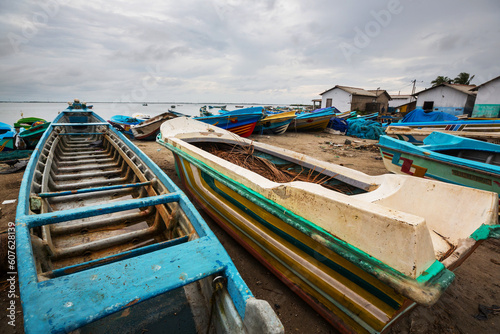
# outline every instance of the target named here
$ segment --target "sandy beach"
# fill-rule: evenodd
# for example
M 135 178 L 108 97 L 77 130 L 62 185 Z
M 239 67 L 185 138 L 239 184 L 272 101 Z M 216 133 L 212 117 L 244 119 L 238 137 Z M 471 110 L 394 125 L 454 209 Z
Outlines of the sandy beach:
M 468 260 L 455 271 L 456 279 L 438 302 L 432 307 L 416 307 L 391 328 L 390 333 L 498 333 L 500 326 L 500 315 L 491 314 L 480 319 L 478 309 L 480 305 L 487 307 L 500 304 L 500 240 L 491 240 L 481 244 Z M 277 313 L 288 333 L 336 333 L 335 329 L 314 311 L 231 238 L 204 213 L 200 212 L 220 240 L 233 260 L 237 268 L 255 296 L 267 300 Z M 322 160 L 346 166 L 373 175 L 383 174 L 387 172 L 384 166 L 374 140 L 366 140 L 327 133 L 298 133 L 288 132 L 281 136 L 252 135 L 250 139 L 294 150 Z M 174 182 L 180 185 L 175 169 L 173 157 L 170 151 L 156 143 L 135 141 L 134 143 L 160 166 Z M 16 326 L 9 326 L 6 310 L 9 302 L 7 295 L 8 283 L 4 274 L 0 282 L 0 308 L 0 333 L 23 333 L 20 299 L 16 299 L 17 303 Z M 19 172 L 14 174 L 0 174 L 0 203 L 6 200 L 17 199 L 23 173 Z M 0 218 L 0 232 L 5 232 L 9 223 L 15 220 L 16 203 L 1 205 Z M 1 274 L 6 273 L 5 268 L 1 268 Z M 346 145 L 346 138 L 351 142 Z

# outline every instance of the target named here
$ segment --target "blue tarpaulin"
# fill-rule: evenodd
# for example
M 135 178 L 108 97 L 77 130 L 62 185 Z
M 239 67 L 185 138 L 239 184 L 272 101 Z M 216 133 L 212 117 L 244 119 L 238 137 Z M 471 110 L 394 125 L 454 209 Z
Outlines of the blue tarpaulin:
M 347 121 L 349 126 L 346 135 L 350 136 L 354 136 L 360 138 L 378 140 L 380 136 L 385 134 L 384 130 L 381 123 L 369 120 L 359 119 L 349 119 Z
M 415 109 L 407 114 L 401 121 L 401 123 L 416 122 L 426 122 L 449 121 L 455 121 L 459 119 L 456 116 L 443 112 L 434 111 L 426 112 L 422 109 Z

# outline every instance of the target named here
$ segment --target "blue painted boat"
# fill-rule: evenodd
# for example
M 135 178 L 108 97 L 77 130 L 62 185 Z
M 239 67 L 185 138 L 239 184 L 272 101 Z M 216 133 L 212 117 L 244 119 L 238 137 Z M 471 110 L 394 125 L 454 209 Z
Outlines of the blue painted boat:
M 209 333 L 283 333 L 283 327 L 268 303 L 254 298 L 223 247 L 184 194 L 160 168 L 109 123 L 87 108 L 74 109 L 70 107 L 58 115 L 43 136 L 26 169 L 19 194 L 16 221 L 17 266 L 26 333 L 138 333 L 142 332 Z
M 124 134 L 130 139 L 135 139 L 134 135 L 131 129 L 131 127 L 139 124 L 145 121 L 142 119 L 138 119 L 133 117 L 122 115 L 116 115 L 111 117 L 111 119 L 107 121 L 113 125 L 116 129 Z
M 220 127 L 237 134 L 242 137 L 247 137 L 251 135 L 258 121 L 264 117 L 264 109 L 261 107 L 251 107 L 249 108 L 239 109 L 222 113 L 217 115 L 193 117 L 195 119 L 204 123 Z
M 415 145 L 409 142 L 382 135 L 378 143 L 386 168 L 393 173 L 405 174 L 434 179 L 464 186 L 500 193 L 500 149 L 499 145 L 444 133 L 440 132 L 433 132 L 424 139 L 423 145 Z
M 315 110 L 311 112 L 304 112 L 296 113 L 297 117 L 293 120 L 287 130 L 288 131 L 322 131 L 326 129 L 330 120 L 335 114 L 334 108 L 330 107 Z
M 416 143 L 422 143 L 423 139 L 432 132 L 436 131 L 463 136 L 470 138 L 485 140 L 497 143 L 500 143 L 500 120 L 459 120 L 455 117 L 441 112 L 432 112 L 427 114 L 423 112 L 419 119 L 427 117 L 430 121 L 405 122 L 404 119 L 398 123 L 383 124 L 390 127 L 388 133 L 397 136 L 401 139 Z M 420 110 L 415 109 L 412 113 Z M 431 121 L 434 119 L 438 119 L 438 121 Z M 416 116 L 421 115 L 417 113 Z
M 13 128 L 13 127 L 5 123 L 0 122 L 0 152 L 8 151 L 16 149 L 15 148 L 15 142 L 14 140 L 16 133 Z

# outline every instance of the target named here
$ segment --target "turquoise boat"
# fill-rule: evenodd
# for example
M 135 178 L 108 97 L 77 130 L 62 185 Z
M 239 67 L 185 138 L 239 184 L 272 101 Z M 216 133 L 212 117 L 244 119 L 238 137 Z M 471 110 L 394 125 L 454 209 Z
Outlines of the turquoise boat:
M 213 125 L 232 132 L 242 137 L 247 137 L 252 134 L 258 121 L 264 117 L 264 112 L 262 107 L 251 107 L 249 108 L 239 109 L 231 111 L 226 111 L 216 115 L 193 117 L 197 120 L 207 124 Z
M 296 113 L 297 117 L 292 121 L 287 130 L 288 131 L 322 131 L 326 129 L 330 120 L 335 114 L 334 108 L 330 107 L 315 110 L 311 112 L 302 112 Z
M 43 121 L 37 121 L 33 123 L 30 127 L 19 133 L 19 137 L 25 142 L 27 149 L 34 149 L 37 145 L 40 139 L 49 126 L 51 122 L 47 122 L 42 120 Z
M 24 175 L 19 195 L 15 228 L 19 285 L 26 333 L 165 333 L 283 333 L 283 327 L 269 304 L 253 296 L 221 244 L 184 194 L 163 171 L 121 133 L 91 110 L 77 105 L 61 112 L 49 127 L 32 155 Z
M 500 193 L 500 146 L 495 144 L 440 132 L 432 132 L 423 141 L 423 145 L 415 145 L 409 142 L 393 138 L 386 135 L 381 136 L 378 144 L 385 166 L 390 172 L 434 179 L 459 185 Z
M 371 176 L 352 169 L 318 160 L 292 151 L 239 137 L 225 130 L 187 118 L 179 117 L 163 123 L 157 142 L 171 150 L 175 158 L 177 172 L 190 198 L 195 201 L 229 234 L 341 333 L 384 333 L 409 310 L 417 305 L 429 306 L 437 301 L 454 279 L 454 271 L 484 239 L 500 236 L 498 221 L 498 194 L 409 176 L 391 174 Z
M 142 119 L 138 119 L 133 117 L 122 115 L 115 115 L 110 118 L 112 119 L 108 120 L 108 122 L 113 125 L 116 129 L 124 134 L 127 138 L 131 139 L 135 139 L 134 135 L 131 129 L 134 125 L 135 126 L 140 124 L 145 121 Z
M 16 133 L 13 128 L 9 125 L 5 123 L 0 122 L 0 152 L 4 152 L 8 151 L 15 150 L 15 141 L 14 141 Z

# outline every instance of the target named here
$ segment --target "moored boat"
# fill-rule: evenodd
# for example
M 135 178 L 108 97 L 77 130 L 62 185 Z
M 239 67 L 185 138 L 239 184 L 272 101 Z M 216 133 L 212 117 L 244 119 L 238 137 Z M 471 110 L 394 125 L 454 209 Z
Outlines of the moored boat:
M 283 134 L 288 128 L 291 122 L 297 117 L 294 111 L 287 111 L 289 112 L 284 112 L 273 114 L 266 114 L 264 118 L 260 119 L 257 123 L 253 132 L 259 134 L 265 133 L 270 134 L 268 133 L 275 134 Z
M 16 130 L 21 128 L 26 129 L 32 127 L 35 122 L 46 122 L 46 120 L 41 118 L 35 117 L 26 117 L 20 119 L 16 122 L 14 123 L 14 127 Z
M 494 192 L 500 193 L 500 145 L 494 144 L 440 132 L 432 132 L 423 141 L 423 145 L 415 145 L 409 142 L 393 138 L 389 136 L 381 136 L 378 144 L 385 166 L 390 172 L 423 177 Z
M 160 130 L 161 124 L 165 121 L 173 118 L 178 116 L 174 114 L 169 112 L 166 112 L 148 119 L 136 125 L 130 127 L 130 129 L 135 139 L 142 140 L 155 140 Z
M 147 156 L 107 122 L 87 108 L 74 109 L 70 107 L 59 114 L 42 137 L 38 149 L 34 151 L 23 178 L 17 206 L 16 226 L 17 266 L 26 333 L 60 333 L 65 332 L 102 333 L 174 332 L 179 333 L 282 333 L 283 327 L 267 302 L 254 298 L 223 247 L 181 190 Z
M 301 112 L 296 114 L 297 116 L 291 123 L 288 128 L 288 131 L 322 131 L 326 129 L 331 118 L 334 117 L 335 113 L 332 107 L 319 109 L 311 112 Z
M 455 277 L 452 271 L 464 261 L 483 239 L 498 235 L 498 195 L 490 192 L 407 176 L 390 174 L 373 177 L 345 167 L 324 162 L 287 150 L 237 137 L 219 128 L 205 125 L 188 118 L 177 118 L 163 123 L 157 141 L 174 152 L 178 173 L 189 195 L 231 235 L 278 277 L 339 330 L 345 332 L 372 333 L 385 331 L 406 311 L 418 304 L 431 305 L 436 302 Z M 249 166 L 253 161 L 258 164 L 256 173 Z
M 47 122 L 42 120 L 43 121 L 37 121 L 32 124 L 32 126 L 19 133 L 19 137 L 23 140 L 26 145 L 26 149 L 34 149 L 37 145 L 40 139 L 49 126 L 51 122 Z
M 213 125 L 232 132 L 242 137 L 247 137 L 251 135 L 257 123 L 264 115 L 263 108 L 261 107 L 251 107 L 249 108 L 239 109 L 225 112 L 221 114 L 207 116 L 193 117 L 197 120 L 207 124 Z
M 111 117 L 111 119 L 107 121 L 114 126 L 117 130 L 121 132 L 125 135 L 130 139 L 134 139 L 134 136 L 132 130 L 131 132 L 131 127 L 139 124 L 143 122 L 145 120 L 135 118 L 133 117 L 122 115 L 115 115 Z
M 452 135 L 464 137 L 497 144 L 500 144 L 500 131 L 495 131 L 489 132 L 488 130 L 484 131 L 452 130 L 444 130 L 440 128 L 433 129 L 426 126 L 417 127 L 397 126 L 388 125 L 385 129 L 386 134 L 411 143 L 422 144 L 424 139 L 432 133 L 437 131 L 442 133 L 446 133 Z
M 15 137 L 16 133 L 12 127 L 8 124 L 0 122 L 0 152 L 4 152 L 16 149 L 15 144 Z

